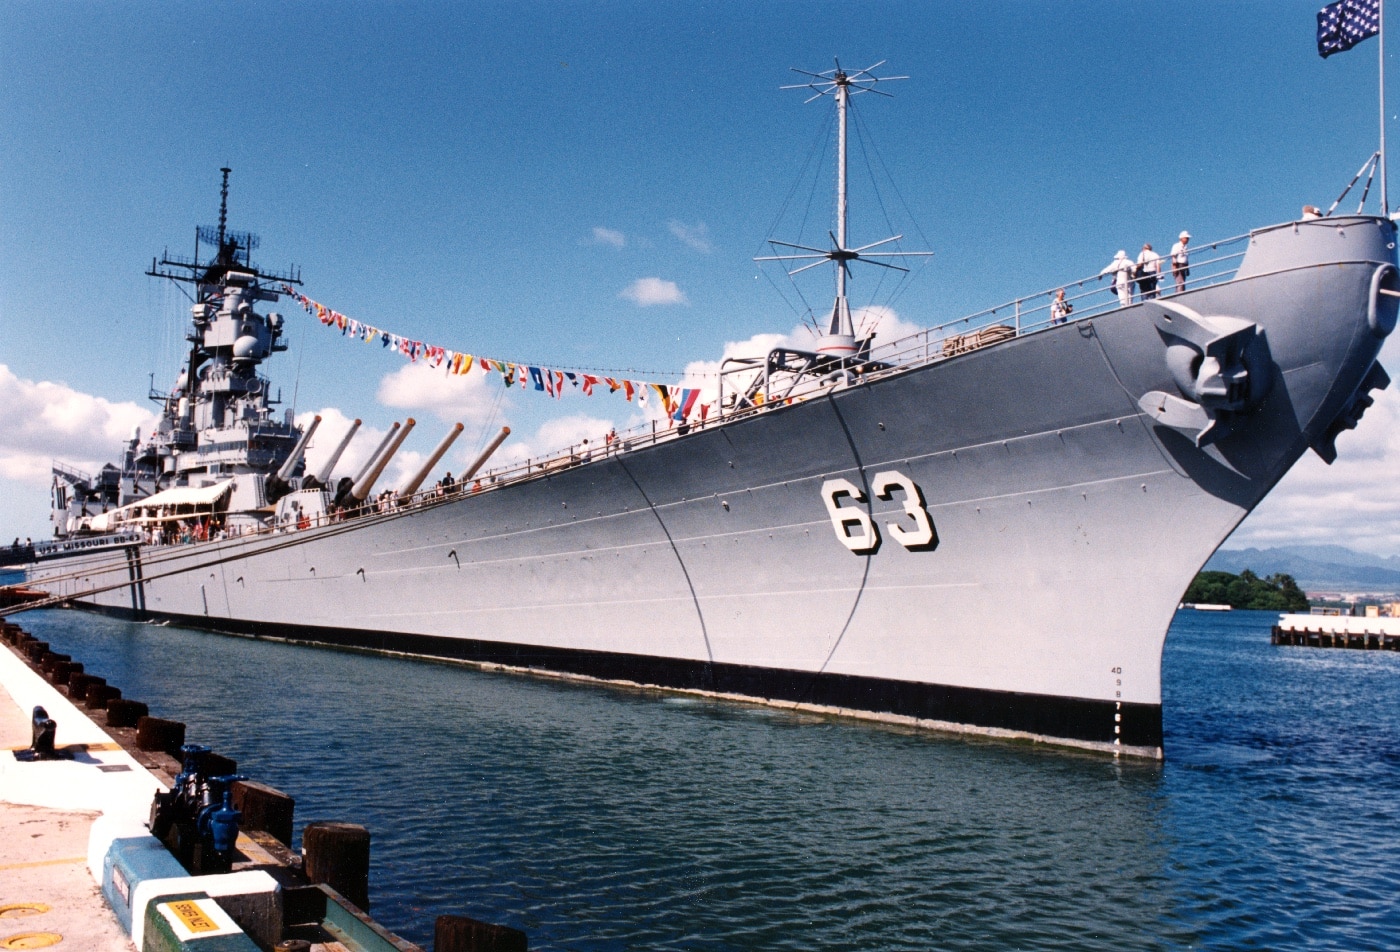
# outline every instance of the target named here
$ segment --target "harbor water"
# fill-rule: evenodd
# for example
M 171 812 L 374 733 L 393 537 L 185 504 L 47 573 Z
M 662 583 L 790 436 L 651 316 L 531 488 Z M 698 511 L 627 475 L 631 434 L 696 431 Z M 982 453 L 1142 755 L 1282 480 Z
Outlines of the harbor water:
M 436 914 L 460 913 L 526 930 L 533 949 L 621 950 L 1385 948 L 1400 938 L 1400 653 L 1271 646 L 1269 613 L 1179 613 L 1168 638 L 1163 672 L 1166 762 L 1156 764 L 781 712 L 762 707 L 466 669 L 449 665 L 220 636 L 69 611 L 44 611 L 13 619 L 164 717 L 188 723 L 188 738 L 237 759 L 240 771 L 295 795 L 298 819 L 361 822 L 373 831 L 371 911 L 384 925 L 428 947 Z

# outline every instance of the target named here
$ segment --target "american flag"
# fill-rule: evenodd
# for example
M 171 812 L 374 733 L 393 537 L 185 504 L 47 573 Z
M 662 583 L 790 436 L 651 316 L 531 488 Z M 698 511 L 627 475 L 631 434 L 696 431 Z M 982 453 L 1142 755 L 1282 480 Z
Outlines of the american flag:
M 1317 41 L 1319 54 L 1324 58 L 1334 53 L 1346 51 L 1365 39 L 1378 34 L 1380 29 L 1380 0 L 1340 0 L 1323 8 L 1317 13 L 1318 27 Z

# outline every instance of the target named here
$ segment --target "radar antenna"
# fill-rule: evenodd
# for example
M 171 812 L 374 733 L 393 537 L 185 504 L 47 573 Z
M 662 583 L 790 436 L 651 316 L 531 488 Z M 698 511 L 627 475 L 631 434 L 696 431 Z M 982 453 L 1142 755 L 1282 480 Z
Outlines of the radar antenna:
M 838 115 L 838 175 L 836 205 L 836 231 L 830 234 L 831 248 L 823 249 L 769 239 L 770 245 L 803 253 L 755 257 L 755 261 L 807 262 L 788 272 L 790 277 L 827 262 L 836 264 L 836 299 L 825 333 L 818 340 L 817 354 L 837 358 L 855 357 L 858 349 L 846 294 L 846 285 L 851 262 L 859 261 L 907 273 L 908 269 L 881 259 L 931 256 L 931 252 L 871 251 L 903 238 L 897 235 L 855 248 L 849 247 L 847 224 L 847 108 L 851 95 L 869 92 L 886 97 L 891 95 L 875 87 L 879 83 L 907 79 L 907 76 L 877 77 L 873 71 L 883 65 L 885 60 L 848 74 L 835 59 L 835 69 L 818 74 L 793 67 L 792 71 L 810 78 L 807 82 L 780 87 L 784 89 L 810 89 L 815 93 L 803 103 L 809 103 L 826 96 L 834 97 Z
M 228 181 L 231 170 L 228 166 L 220 169 L 222 174 L 221 195 L 218 229 L 218 247 L 222 248 L 225 237 L 225 230 L 227 215 Z
M 175 257 L 166 251 L 161 258 L 152 262 L 148 275 L 188 284 L 213 286 L 221 283 L 228 271 L 246 272 L 252 279 L 270 283 L 301 284 L 300 272 L 293 267 L 281 273 L 262 270 L 252 263 L 251 253 L 260 246 L 260 237 L 252 232 L 227 230 L 227 220 L 230 168 L 222 167 L 218 226 L 197 226 L 194 255 L 190 258 Z M 201 252 L 201 243 L 213 246 L 213 255 L 206 258 Z

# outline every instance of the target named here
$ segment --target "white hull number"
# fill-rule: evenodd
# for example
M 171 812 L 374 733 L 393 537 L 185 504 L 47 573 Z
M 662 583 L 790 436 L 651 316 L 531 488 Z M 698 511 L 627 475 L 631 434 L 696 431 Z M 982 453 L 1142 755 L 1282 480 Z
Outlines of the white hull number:
M 841 506 L 842 499 L 847 496 L 857 505 L 867 500 L 862 489 L 845 478 L 833 478 L 823 482 L 821 492 L 838 540 L 853 553 L 864 554 L 876 552 L 881 544 L 881 534 L 864 505 Z M 920 489 L 910 478 L 896 471 L 883 471 L 875 475 L 870 484 L 871 493 L 879 500 L 891 500 L 896 490 L 902 493 L 903 512 L 914 523 L 912 528 L 897 522 L 886 523 L 885 528 L 893 539 L 910 551 L 932 550 L 937 547 L 938 537 Z

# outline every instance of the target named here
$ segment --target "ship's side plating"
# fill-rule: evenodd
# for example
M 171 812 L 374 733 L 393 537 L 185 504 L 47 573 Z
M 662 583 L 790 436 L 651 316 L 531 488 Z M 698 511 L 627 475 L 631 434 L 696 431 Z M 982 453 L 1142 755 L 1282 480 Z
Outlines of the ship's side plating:
M 141 581 L 91 599 L 109 609 L 176 618 L 215 629 L 426 654 L 897 717 L 1156 756 L 1161 750 L 1160 659 L 1171 614 L 1193 573 L 1310 445 L 1327 455 L 1337 430 L 1355 423 L 1369 388 L 1385 384 L 1374 358 L 1395 321 L 1394 225 L 1382 219 L 1351 218 L 1299 223 L 1257 232 L 1234 281 L 1048 330 L 501 489 L 450 498 L 435 506 L 281 535 L 139 551 Z M 1252 341 L 1239 367 L 1251 377 L 1249 396 L 1227 406 L 1184 385 L 1167 352 L 1203 329 L 1240 329 Z M 55 584 L 76 592 L 104 583 L 95 574 Z M 1202 420 L 1219 426 L 1209 437 L 1194 430 Z

